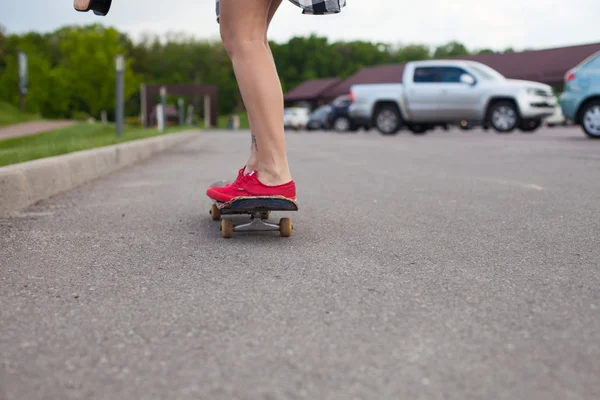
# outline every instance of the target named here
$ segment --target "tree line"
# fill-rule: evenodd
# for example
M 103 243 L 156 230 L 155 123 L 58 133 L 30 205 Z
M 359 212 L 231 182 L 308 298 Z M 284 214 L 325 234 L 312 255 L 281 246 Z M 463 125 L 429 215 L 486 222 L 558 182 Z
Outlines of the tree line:
M 220 41 L 209 41 L 179 34 L 146 36 L 135 42 L 128 35 L 113 28 L 95 24 L 86 26 L 66 26 L 49 33 L 7 34 L 0 28 L 0 101 L 19 105 L 18 78 L 18 51 L 25 51 L 28 56 L 28 94 L 26 100 L 26 112 L 39 114 L 45 118 L 99 118 L 102 110 L 106 110 L 110 118 L 114 115 L 115 99 L 115 57 L 120 54 L 126 56 L 125 83 L 126 116 L 135 116 L 140 114 L 140 84 L 195 83 L 209 83 L 218 85 L 220 114 L 243 111 L 243 105 L 230 61 Z M 295 37 L 284 43 L 270 42 L 284 91 L 288 91 L 308 79 L 335 77 L 346 78 L 364 67 L 378 65 L 436 58 L 496 52 L 490 49 L 470 51 L 462 44 L 455 41 L 436 47 L 419 44 L 397 45 L 364 41 L 332 42 L 326 38 L 313 35 L 305 37 Z

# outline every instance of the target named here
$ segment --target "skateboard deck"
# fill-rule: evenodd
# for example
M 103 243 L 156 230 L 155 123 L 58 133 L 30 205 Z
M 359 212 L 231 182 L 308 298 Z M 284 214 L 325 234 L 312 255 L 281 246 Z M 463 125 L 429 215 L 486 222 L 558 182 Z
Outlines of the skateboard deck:
M 290 218 L 281 218 L 279 223 L 275 223 L 267 222 L 270 216 L 271 211 L 298 211 L 298 206 L 297 202 L 287 199 L 274 197 L 262 198 L 251 197 L 253 198 L 241 198 L 228 202 L 220 202 L 213 199 L 213 204 L 209 213 L 214 221 L 221 220 L 221 232 L 223 238 L 231 238 L 234 232 L 279 231 L 281 237 L 287 237 L 291 236 L 293 227 Z M 235 225 L 231 219 L 221 218 L 224 214 L 247 214 L 251 216 L 250 222 L 238 225 Z
M 109 11 L 111 6 L 112 0 L 74 0 L 74 6 L 75 10 L 82 12 L 87 12 L 91 10 L 98 16 L 103 16 L 107 15 Z

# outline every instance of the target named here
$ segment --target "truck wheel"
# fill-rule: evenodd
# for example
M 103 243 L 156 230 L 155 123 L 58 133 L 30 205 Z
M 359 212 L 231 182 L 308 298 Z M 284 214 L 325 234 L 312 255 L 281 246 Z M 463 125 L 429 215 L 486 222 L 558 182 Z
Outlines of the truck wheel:
M 396 106 L 389 104 L 385 104 L 378 107 L 375 112 L 374 118 L 375 126 L 379 132 L 386 135 L 395 134 L 399 131 L 402 125 L 401 117 L 399 111 Z
M 498 101 L 491 105 L 488 113 L 491 126 L 499 133 L 508 133 L 513 131 L 519 124 L 519 117 L 517 108 L 514 103 L 507 101 Z
M 596 139 L 600 139 L 600 100 L 596 100 L 586 104 L 582 110 L 581 115 L 581 125 L 585 133 L 589 138 Z
M 533 132 L 538 129 L 541 125 L 542 123 L 541 119 L 523 119 L 519 125 L 519 129 L 524 132 L 528 133 Z

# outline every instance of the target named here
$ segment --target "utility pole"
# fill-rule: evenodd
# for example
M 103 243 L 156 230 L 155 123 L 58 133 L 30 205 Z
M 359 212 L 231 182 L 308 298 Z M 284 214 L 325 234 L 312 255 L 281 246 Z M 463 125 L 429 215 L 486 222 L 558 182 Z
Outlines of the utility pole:
M 19 82 L 20 105 L 20 109 L 21 113 L 25 113 L 25 98 L 27 94 L 28 86 L 28 58 L 26 53 L 22 51 L 19 51 L 18 56 Z
M 205 124 L 205 128 L 208 129 L 212 127 L 213 120 L 212 122 L 211 119 L 211 109 L 210 96 L 205 94 L 204 99 L 204 110 Z
M 124 56 L 118 55 L 115 60 L 116 72 L 116 135 L 119 139 L 122 135 L 124 114 L 124 71 L 125 67 Z
M 179 125 L 182 126 L 184 125 L 185 112 L 184 105 L 184 100 L 183 98 L 179 98 L 178 100 L 179 110 Z
M 167 94 L 166 87 L 163 85 L 160 89 L 161 104 L 162 124 L 159 128 L 162 133 L 165 129 L 167 124 L 166 117 L 166 98 Z

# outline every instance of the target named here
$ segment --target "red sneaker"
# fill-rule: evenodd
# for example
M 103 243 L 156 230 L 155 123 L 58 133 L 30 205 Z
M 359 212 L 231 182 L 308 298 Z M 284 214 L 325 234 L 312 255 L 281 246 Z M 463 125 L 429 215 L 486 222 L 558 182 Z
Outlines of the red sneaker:
M 211 187 L 206 191 L 207 196 L 215 200 L 223 202 L 228 202 L 235 199 L 242 198 L 256 197 L 283 198 L 290 200 L 296 201 L 296 186 L 293 180 L 287 183 L 281 185 L 271 186 L 265 185 L 259 181 L 257 171 L 252 171 L 229 185 L 217 187 Z
M 222 182 L 224 181 L 220 181 L 215 184 L 209 187 L 221 187 L 230 186 L 237 183 L 242 177 L 243 177 L 246 166 L 243 166 L 238 172 L 238 174 L 235 180 L 232 182 L 224 184 Z

